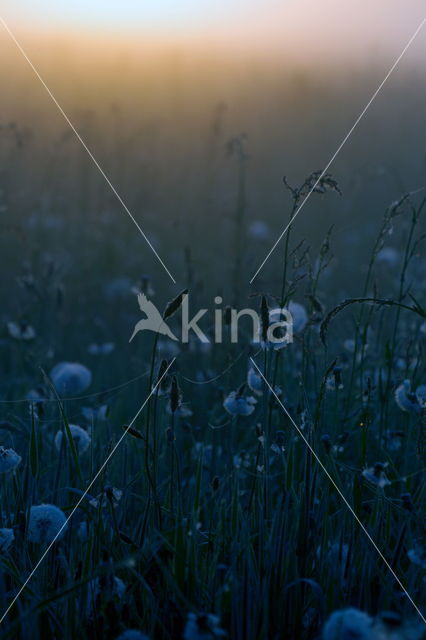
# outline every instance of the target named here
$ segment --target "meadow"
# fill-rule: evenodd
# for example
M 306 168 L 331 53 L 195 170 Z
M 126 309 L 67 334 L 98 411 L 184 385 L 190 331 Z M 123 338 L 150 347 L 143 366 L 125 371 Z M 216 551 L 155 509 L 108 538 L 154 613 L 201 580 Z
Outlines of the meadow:
M 25 586 L 0 626 L 1 639 L 204 640 L 225 637 L 235 640 L 416 640 L 425 637 L 426 528 L 425 523 L 426 370 L 425 363 L 426 326 L 424 272 L 426 161 L 421 136 L 426 127 L 420 71 L 412 59 L 387 87 L 254 281 L 248 282 L 383 76 L 384 61 L 310 64 L 306 59 L 278 63 L 259 56 L 200 51 L 196 56 L 172 48 L 100 53 L 86 43 L 81 51 L 53 42 L 45 49 L 30 48 L 56 96 L 176 280 L 174 285 L 47 95 L 11 44 L 2 42 L 2 94 L 0 113 L 0 178 L 1 324 L 0 347 L 0 617 Z M 223 298 L 224 338 L 222 344 L 181 343 L 143 331 L 128 341 L 141 314 L 136 295 L 142 292 L 163 312 L 184 288 L 189 290 L 191 309 L 215 309 L 214 296 Z M 226 305 L 259 310 L 265 332 L 272 308 L 291 305 L 294 313 L 294 342 L 279 349 L 253 343 L 245 323 L 237 344 L 230 342 Z M 74 513 L 27 585 L 23 585 L 70 513 Z M 179 335 L 181 309 L 178 301 L 167 323 Z M 110 459 L 86 494 L 86 489 L 111 453 Z M 212 336 L 211 316 L 200 324 Z

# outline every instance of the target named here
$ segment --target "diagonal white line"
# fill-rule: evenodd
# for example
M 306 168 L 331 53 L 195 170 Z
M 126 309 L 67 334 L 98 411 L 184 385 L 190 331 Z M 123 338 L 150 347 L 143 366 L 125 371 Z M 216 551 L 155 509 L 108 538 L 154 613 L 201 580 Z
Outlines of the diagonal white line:
M 57 100 L 48 86 L 7 24 L 0 15 L 0 22 L 6 31 L 41 83 L 63 117 L 74 133 L 77 138 L 104 179 L 121 205 L 132 221 L 172 281 L 176 284 L 176 281 L 152 244 L 140 226 L 119 194 L 109 178 L 98 162 L 93 154 Z
M 298 425 L 295 422 L 292 417 L 275 392 L 252 357 L 249 358 L 275 398 L 291 422 L 319 465 L 327 476 L 329 480 L 338 493 L 348 509 L 375 549 L 380 557 L 383 561 L 423 621 L 426 625 L 426 619 L 404 586 L 368 531 L 357 515 L 352 507 L 316 453 Z
M 405 46 L 403 50 L 391 67 L 385 77 L 371 97 L 366 105 L 332 156 L 324 169 L 311 189 L 295 212 L 282 232 L 249 282 L 251 285 L 290 227 L 293 222 L 309 199 L 324 176 L 342 149 L 345 145 L 360 122 L 402 59 L 422 29 L 426 22 L 426 15 Z
M 12 601 L 3 614 L 0 619 L 0 625 L 8 614 L 47 555 L 52 547 L 59 537 L 73 515 L 80 505 L 95 482 L 99 477 L 118 448 L 132 426 L 163 379 L 174 362 L 176 358 L 174 357 L 170 362 L 165 370 L 152 389 L 144 402 L 135 415 L 98 471 L 91 481 L 82 495 L 51 542 L 15 596 Z

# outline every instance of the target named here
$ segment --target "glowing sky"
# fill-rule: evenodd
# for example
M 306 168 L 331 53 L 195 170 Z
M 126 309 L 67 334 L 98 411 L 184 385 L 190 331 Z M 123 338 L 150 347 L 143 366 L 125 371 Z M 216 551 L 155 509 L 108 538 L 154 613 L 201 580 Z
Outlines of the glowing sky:
M 289 42 L 301 49 L 309 48 L 317 41 L 322 42 L 324 46 L 360 50 L 366 47 L 381 49 L 395 45 L 404 44 L 426 13 L 424 0 L 320 0 L 223 0 L 2 0 L 0 14 L 15 28 L 59 30 L 123 35 L 127 34 L 150 37 L 182 37 L 223 39 L 267 48 L 279 46 L 281 42 Z M 423 53 L 426 40 L 423 35 Z

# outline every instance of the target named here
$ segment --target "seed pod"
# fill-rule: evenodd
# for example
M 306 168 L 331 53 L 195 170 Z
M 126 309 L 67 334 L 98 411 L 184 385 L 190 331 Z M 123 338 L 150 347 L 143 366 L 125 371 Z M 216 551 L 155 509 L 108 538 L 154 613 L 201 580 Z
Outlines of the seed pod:
M 140 432 L 135 429 L 131 428 L 133 427 L 128 427 L 127 425 L 123 425 L 123 430 L 128 434 L 136 438 L 140 439 L 144 439 Z
M 165 320 L 172 316 L 180 307 L 182 303 L 184 296 L 188 294 L 188 289 L 185 289 L 179 293 L 175 298 L 168 303 L 165 310 L 163 314 L 163 319 Z
M 231 324 L 232 314 L 231 307 L 228 305 L 227 305 L 224 310 L 224 322 L 226 326 L 229 326 Z
M 260 311 L 261 331 L 261 335 L 263 342 L 267 342 L 267 335 L 269 327 L 269 312 L 266 297 L 262 294 L 261 300 Z
M 160 364 L 157 376 L 157 384 L 161 392 L 165 393 L 168 389 L 170 385 L 169 375 L 165 375 L 166 370 L 167 371 L 169 364 L 167 360 L 163 359 Z
M 175 376 L 173 376 L 172 379 L 170 394 L 170 408 L 172 413 L 176 412 L 180 405 L 181 396 L 179 387 Z

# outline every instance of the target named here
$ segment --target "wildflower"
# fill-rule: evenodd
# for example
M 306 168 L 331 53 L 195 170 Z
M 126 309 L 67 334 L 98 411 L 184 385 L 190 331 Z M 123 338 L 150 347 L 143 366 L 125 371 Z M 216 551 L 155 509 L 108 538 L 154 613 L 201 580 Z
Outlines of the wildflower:
M 391 484 L 386 475 L 384 471 L 386 464 L 376 463 L 373 467 L 365 469 L 362 473 L 363 477 L 368 481 L 373 484 L 381 488 Z
M 0 554 L 8 551 L 14 540 L 14 533 L 13 529 L 9 528 L 2 528 L 0 531 Z
M 79 455 L 83 454 L 90 446 L 91 438 L 87 431 L 76 425 L 69 424 L 69 428 L 77 451 Z M 61 448 L 63 434 L 62 430 L 60 430 L 56 433 L 55 440 L 55 446 L 59 452 Z
M 219 626 L 220 620 L 218 616 L 211 614 L 201 614 L 189 613 L 185 627 L 183 636 L 184 640 L 214 640 L 215 638 L 226 637 L 226 632 Z
M 95 422 L 96 420 L 100 421 L 104 421 L 107 419 L 109 411 L 109 405 L 105 404 L 95 408 L 91 407 L 82 407 L 81 412 L 85 419 L 90 422 Z
M 417 396 L 417 391 L 419 392 L 420 401 L 425 404 L 425 386 L 422 384 L 414 394 L 411 390 L 411 385 L 410 381 L 406 379 L 395 389 L 395 400 L 400 409 L 406 412 L 420 413 L 421 409 L 421 405 Z
M 249 416 L 254 412 L 256 400 L 253 396 L 244 396 L 245 385 L 243 385 L 236 391 L 231 391 L 224 401 L 223 405 L 227 412 L 234 416 Z
M 16 340 L 21 341 L 29 341 L 33 340 L 36 336 L 35 330 L 32 326 L 28 324 L 23 322 L 19 323 L 11 321 L 7 323 L 7 328 L 10 336 Z
M 105 342 L 107 343 L 99 344 L 93 343 L 89 345 L 88 349 L 88 353 L 95 356 L 102 355 L 107 355 L 113 352 L 115 348 L 114 343 L 110 342 Z
M 262 379 L 259 373 L 251 366 L 247 375 L 247 385 L 253 392 L 257 394 L 261 394 L 263 385 Z
M 293 324 L 293 333 L 301 333 L 305 328 L 307 324 L 308 320 L 308 315 L 305 307 L 297 302 L 290 301 L 288 305 L 287 304 L 287 309 L 290 313 L 292 318 Z
M 322 632 L 322 636 L 323 640 L 373 640 L 375 636 L 372 630 L 372 618 L 367 614 L 357 609 L 349 608 L 333 612 L 326 622 Z
M 50 543 L 55 539 L 61 538 L 67 526 L 67 521 L 64 513 L 56 506 L 49 504 L 43 504 L 31 507 L 28 526 L 28 538 L 31 542 L 38 543 Z
M 65 362 L 61 362 L 54 367 L 50 373 L 50 377 L 59 395 L 72 395 L 81 393 L 89 387 L 92 381 L 92 375 L 89 369 L 83 365 L 78 363 Z
M 0 473 L 5 473 L 13 470 L 17 468 L 20 463 L 22 459 L 13 449 L 6 449 L 2 446 L 0 446 Z
M 409 550 L 407 554 L 409 558 L 412 563 L 421 567 L 424 569 L 426 568 L 426 547 L 417 540 L 413 548 L 414 549 Z
M 138 630 L 130 629 L 123 631 L 123 633 L 115 640 L 149 640 L 148 636 L 147 636 Z

